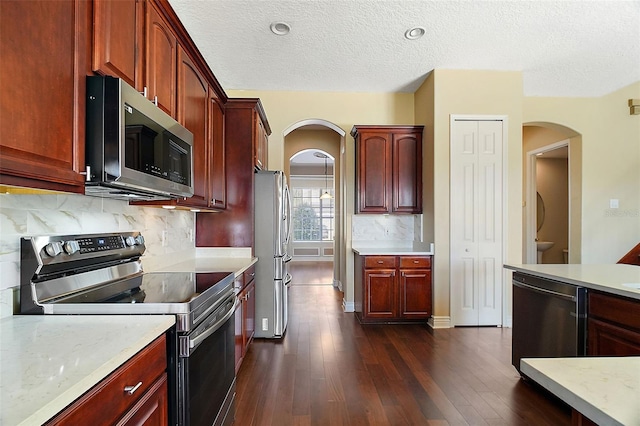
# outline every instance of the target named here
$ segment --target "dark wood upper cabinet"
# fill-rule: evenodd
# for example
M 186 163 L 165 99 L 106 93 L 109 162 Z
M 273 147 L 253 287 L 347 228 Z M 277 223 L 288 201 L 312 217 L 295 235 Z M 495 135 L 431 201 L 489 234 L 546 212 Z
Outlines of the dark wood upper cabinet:
M 145 86 L 147 87 L 149 99 L 155 102 L 157 106 L 176 119 L 176 94 L 178 45 L 176 35 L 171 27 L 160 13 L 154 3 L 150 2 L 147 6 L 145 57 Z
M 194 195 L 187 199 L 179 199 L 177 203 L 195 207 L 200 206 L 209 207 L 209 176 L 207 168 L 209 164 L 208 159 L 210 141 L 208 135 L 207 121 L 210 101 L 208 83 L 187 53 L 179 45 L 178 50 L 177 116 L 177 120 L 193 134 L 193 157 Z
M 214 91 L 210 88 L 209 99 L 209 140 L 211 151 L 209 157 L 210 164 L 208 170 L 211 177 L 210 182 L 210 206 L 219 209 L 226 209 L 226 174 L 225 145 L 224 140 L 225 136 L 224 111 L 219 99 L 216 95 Z
M 111 0 L 93 0 L 93 42 L 92 69 L 97 73 L 121 78 L 130 85 L 138 90 L 143 92 L 142 75 L 142 59 L 143 55 L 141 51 L 142 45 L 144 14 L 144 2 L 140 0 L 120 0 L 116 2 Z
M 423 126 L 354 126 L 351 133 L 356 143 L 356 195 L 357 213 L 410 213 L 414 214 L 422 212 L 422 140 Z
M 226 210 L 218 214 L 198 213 L 196 217 L 196 247 L 254 247 L 254 176 L 257 140 L 260 133 L 258 129 L 261 123 L 268 137 L 270 128 L 260 101 L 256 98 L 236 98 L 227 100 L 224 110 L 224 129 L 226 177 Z
M 91 21 L 89 3 L 85 1 L 64 0 L 54 1 L 45 0 L 21 1 L 2 0 L 0 8 L 0 80 L 3 84 L 0 99 L 0 184 L 80 193 L 84 193 L 84 166 L 86 73 L 90 72 L 88 54 L 89 49 Z

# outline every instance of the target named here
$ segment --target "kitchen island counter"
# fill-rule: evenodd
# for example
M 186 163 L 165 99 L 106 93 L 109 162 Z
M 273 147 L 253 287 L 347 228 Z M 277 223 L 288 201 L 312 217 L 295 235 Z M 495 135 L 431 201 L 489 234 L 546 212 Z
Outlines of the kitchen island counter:
M 588 357 L 584 358 L 526 358 L 521 361 L 521 368 L 523 373 L 567 403 L 575 410 L 598 424 L 615 425 L 640 425 L 640 357 Z
M 640 300 L 640 267 L 626 264 L 505 264 L 504 268 L 545 279 L 554 280 L 603 292 Z
M 5 425 L 29 425 L 42 424 L 61 411 L 174 325 L 176 318 L 172 315 L 87 315 L 83 316 L 63 315 L 35 315 L 31 316 L 15 315 L 0 320 L 0 424 Z

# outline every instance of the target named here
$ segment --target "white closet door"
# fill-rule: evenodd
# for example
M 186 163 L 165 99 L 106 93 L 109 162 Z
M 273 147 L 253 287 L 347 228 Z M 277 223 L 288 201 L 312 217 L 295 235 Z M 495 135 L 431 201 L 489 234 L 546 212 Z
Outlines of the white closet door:
M 503 121 L 475 121 L 457 120 L 453 123 L 451 138 L 451 186 L 450 190 L 451 216 L 451 251 L 450 255 L 451 273 L 452 319 L 454 325 L 502 325 L 502 210 L 502 171 Z

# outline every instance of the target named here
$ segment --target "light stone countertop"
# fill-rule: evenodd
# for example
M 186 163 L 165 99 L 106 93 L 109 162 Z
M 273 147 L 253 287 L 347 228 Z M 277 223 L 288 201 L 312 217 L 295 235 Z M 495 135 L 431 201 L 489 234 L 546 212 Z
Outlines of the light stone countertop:
M 608 293 L 640 300 L 640 266 L 621 264 L 505 264 L 504 268 L 543 278 L 559 281 Z
M 539 358 L 521 359 L 521 369 L 524 374 L 557 396 L 586 417 L 600 425 L 640 425 L 640 357 L 584 357 L 580 358 Z
M 433 243 L 429 244 L 417 243 L 412 246 L 403 245 L 399 245 L 391 243 L 387 245 L 382 241 L 379 241 L 374 244 L 372 243 L 358 243 L 354 242 L 352 246 L 352 250 L 355 254 L 364 256 L 375 255 L 386 255 L 395 256 L 414 255 L 419 256 L 434 255 L 434 247 Z
M 9 426 L 42 424 L 58 413 L 80 396 L 90 389 L 175 324 L 175 317 L 171 315 L 96 316 L 38 315 L 27 316 L 15 315 L 0 320 L 0 424 Z
M 212 248 L 198 248 L 195 252 L 189 253 L 185 256 L 177 256 L 178 261 L 174 263 L 169 263 L 169 259 L 162 259 L 165 261 L 160 263 L 152 259 L 145 261 L 143 258 L 143 268 L 145 272 L 194 272 L 198 273 L 215 272 L 234 272 L 237 277 L 258 261 L 258 258 L 252 257 L 250 249 L 246 250 L 242 249 Z

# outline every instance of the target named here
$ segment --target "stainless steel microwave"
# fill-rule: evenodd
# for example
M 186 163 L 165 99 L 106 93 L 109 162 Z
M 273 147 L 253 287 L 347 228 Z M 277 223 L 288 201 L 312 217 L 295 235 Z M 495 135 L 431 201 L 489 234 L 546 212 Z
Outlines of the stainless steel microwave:
M 85 185 L 85 194 L 127 200 L 158 200 L 193 196 L 193 134 L 121 79 L 105 76 L 88 76 L 87 81 L 86 148 L 87 179 Z

